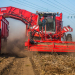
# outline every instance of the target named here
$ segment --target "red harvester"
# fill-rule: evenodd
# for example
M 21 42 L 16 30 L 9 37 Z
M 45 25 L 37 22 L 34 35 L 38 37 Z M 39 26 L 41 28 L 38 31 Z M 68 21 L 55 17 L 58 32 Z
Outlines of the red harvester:
M 0 8 L 0 15 L 4 17 L 9 17 L 14 18 L 20 20 L 24 23 L 26 24 L 26 36 L 28 36 L 28 39 L 25 43 L 26 48 L 27 46 L 27 50 L 33 51 L 46 52 L 75 52 L 75 42 L 72 42 L 72 36 L 71 34 L 67 34 L 66 36 L 66 32 L 71 32 L 74 30 L 68 25 L 69 26 L 64 26 L 63 28 L 62 17 L 62 13 L 58 14 L 60 13 L 46 12 L 38 12 L 37 10 L 36 14 L 30 12 L 26 10 L 21 9 L 13 7 L 9 6 L 11 7 L 4 7 Z

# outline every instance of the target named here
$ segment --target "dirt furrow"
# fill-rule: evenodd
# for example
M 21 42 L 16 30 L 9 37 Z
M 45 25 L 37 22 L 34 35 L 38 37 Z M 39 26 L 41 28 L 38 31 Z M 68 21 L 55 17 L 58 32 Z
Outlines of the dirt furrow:
M 40 74 L 38 75 L 75 75 L 75 56 L 74 58 L 73 54 L 71 55 L 65 54 L 61 54 L 53 53 L 55 54 L 44 53 L 40 53 L 42 54 L 38 54 L 32 57 L 34 63 L 37 68 L 37 72 L 38 70 Z
M 1 75 L 6 68 L 12 63 L 15 58 L 16 57 L 11 57 L 5 58 L 3 57 L 0 63 L 0 75 Z
M 29 57 L 25 57 L 27 58 L 15 58 L 14 62 L 12 63 L 10 67 L 6 69 L 2 75 L 35 75 L 33 70 L 32 65 L 30 61 Z

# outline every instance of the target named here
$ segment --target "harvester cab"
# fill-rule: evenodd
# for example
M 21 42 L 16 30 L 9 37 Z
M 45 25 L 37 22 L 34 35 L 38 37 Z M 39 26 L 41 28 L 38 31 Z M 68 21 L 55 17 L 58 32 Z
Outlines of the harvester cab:
M 31 34 L 32 36 L 30 36 L 31 37 L 33 36 L 33 38 L 32 39 L 35 38 L 36 36 L 37 38 L 40 37 L 41 38 L 41 40 L 52 40 L 52 41 L 55 41 L 55 40 L 58 41 L 59 40 L 61 41 L 61 37 L 63 37 L 65 32 L 68 32 L 69 30 L 67 30 L 65 28 L 63 29 L 63 25 L 62 25 L 62 13 L 59 14 L 59 13 L 53 13 L 53 12 L 38 12 L 36 13 L 38 15 L 38 21 L 37 21 L 37 25 L 33 25 L 32 29 L 30 30 L 31 31 Z M 68 29 L 71 28 L 69 27 Z M 38 27 L 39 26 L 39 27 Z M 65 29 L 65 30 L 64 29 Z M 31 38 L 30 39 L 31 39 Z
M 39 29 L 40 29 L 41 31 L 43 26 L 43 31 L 45 31 L 45 24 L 46 26 L 46 32 L 55 32 L 55 19 L 56 13 L 48 12 L 38 12 L 39 17 L 38 20 Z
M 53 41 L 61 41 L 61 39 L 62 37 L 64 41 L 68 40 L 68 41 L 72 41 L 72 36 L 73 35 L 69 34 L 70 36 L 70 40 L 67 39 L 69 38 L 66 38 L 66 34 L 64 33 L 68 32 L 72 32 L 74 30 L 69 26 L 67 26 L 63 27 L 62 14 L 61 12 L 60 15 L 57 11 L 57 13 L 49 12 L 37 12 L 38 16 L 38 21 L 37 25 L 39 25 L 38 29 L 39 27 L 39 31 L 38 32 L 42 31 L 42 34 L 39 34 L 41 38 L 42 37 L 43 37 L 42 40 L 50 40 L 51 39 Z M 35 37 L 37 34 L 37 33 L 34 35 Z M 42 36 L 43 33 L 44 36 Z

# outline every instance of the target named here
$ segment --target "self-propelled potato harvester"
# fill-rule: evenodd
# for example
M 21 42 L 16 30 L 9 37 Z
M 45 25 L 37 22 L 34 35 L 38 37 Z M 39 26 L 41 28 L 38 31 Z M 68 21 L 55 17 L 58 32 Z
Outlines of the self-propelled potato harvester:
M 63 27 L 62 17 L 62 13 L 58 14 L 60 13 L 46 12 L 39 12 L 37 11 L 36 13 L 32 13 L 26 10 L 17 8 L 10 6 L 8 7 L 1 7 L 0 10 L 0 16 L 2 16 L 4 18 L 9 17 L 14 18 L 20 20 L 24 23 L 25 23 L 26 27 L 26 35 L 28 38 L 26 42 L 25 43 L 26 50 L 34 51 L 45 52 L 75 52 L 75 42 L 72 42 L 72 36 L 71 34 L 67 34 L 66 36 L 66 32 L 71 32 L 74 30 L 68 25 L 69 26 L 65 26 Z M 1 23 L 0 25 L 0 28 L 3 28 L 2 27 Z M 0 35 L 1 39 L 2 37 L 2 35 Z M 2 31 L 2 29 L 1 29 L 1 33 Z M 2 19 L 1 20 L 2 22 Z
M 36 14 L 38 15 L 37 19 L 38 17 L 37 21 L 37 25 L 32 25 L 34 26 L 29 25 L 28 28 L 28 40 L 29 41 L 25 42 L 25 46 L 27 46 L 30 51 L 34 51 L 45 52 L 75 52 L 75 42 L 72 42 L 72 36 L 71 34 L 67 34 L 66 36 L 66 32 L 71 32 L 74 30 L 68 25 L 69 26 L 65 26 L 63 27 L 62 17 L 62 13 L 58 14 L 60 13 L 46 12 L 38 12 L 37 10 Z

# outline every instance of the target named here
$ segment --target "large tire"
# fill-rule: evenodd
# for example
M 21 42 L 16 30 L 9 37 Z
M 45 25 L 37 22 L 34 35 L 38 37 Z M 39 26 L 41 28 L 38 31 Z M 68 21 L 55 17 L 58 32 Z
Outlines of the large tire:
M 72 41 L 72 35 L 71 34 L 67 34 L 66 41 Z

